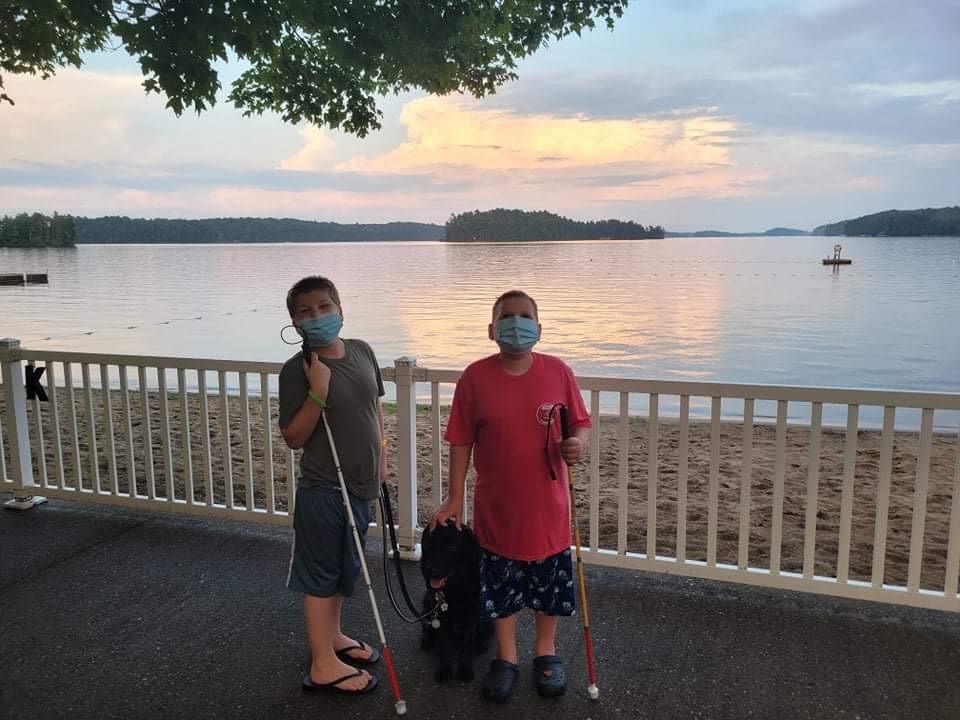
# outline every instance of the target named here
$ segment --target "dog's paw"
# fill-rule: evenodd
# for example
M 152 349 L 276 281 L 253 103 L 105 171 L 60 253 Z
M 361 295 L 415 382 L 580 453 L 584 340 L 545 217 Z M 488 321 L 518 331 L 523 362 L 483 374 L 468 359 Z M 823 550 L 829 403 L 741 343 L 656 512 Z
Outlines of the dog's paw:
M 442 665 L 435 668 L 434 677 L 435 682 L 440 683 L 450 680 L 453 676 L 453 670 L 452 666 L 446 665 Z
M 469 683 L 473 681 L 475 677 L 474 670 L 472 666 L 462 666 L 458 668 L 457 676 L 460 681 L 464 683 Z

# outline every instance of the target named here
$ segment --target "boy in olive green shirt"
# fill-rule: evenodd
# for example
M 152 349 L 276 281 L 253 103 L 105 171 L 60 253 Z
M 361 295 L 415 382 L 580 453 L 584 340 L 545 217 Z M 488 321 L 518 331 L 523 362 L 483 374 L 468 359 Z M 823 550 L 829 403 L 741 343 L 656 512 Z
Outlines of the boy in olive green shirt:
M 386 477 L 386 454 L 380 398 L 385 392 L 373 349 L 363 341 L 339 338 L 343 314 L 337 289 L 329 279 L 312 275 L 301 280 L 288 291 L 287 306 L 293 325 L 309 345 L 309 363 L 300 352 L 285 363 L 279 377 L 280 430 L 289 448 L 303 450 L 294 511 L 294 539 L 287 587 L 304 594 L 304 618 L 312 656 L 310 672 L 303 678 L 303 688 L 361 695 L 376 688 L 378 679 L 355 665 L 369 666 L 380 660 L 377 650 L 342 633 L 340 625 L 343 598 L 352 595 L 361 568 L 339 487 L 338 475 L 320 415 L 325 413 L 336 444 L 356 523 L 362 541 L 372 516 L 371 501 L 377 497 L 380 480 Z

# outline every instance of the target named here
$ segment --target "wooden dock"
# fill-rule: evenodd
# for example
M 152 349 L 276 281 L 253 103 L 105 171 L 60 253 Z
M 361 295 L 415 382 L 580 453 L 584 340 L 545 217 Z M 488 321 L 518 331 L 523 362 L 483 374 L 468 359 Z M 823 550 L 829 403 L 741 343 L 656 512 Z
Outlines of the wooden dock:
M 22 286 L 28 284 L 48 284 L 48 273 L 8 274 L 0 274 L 0 286 Z

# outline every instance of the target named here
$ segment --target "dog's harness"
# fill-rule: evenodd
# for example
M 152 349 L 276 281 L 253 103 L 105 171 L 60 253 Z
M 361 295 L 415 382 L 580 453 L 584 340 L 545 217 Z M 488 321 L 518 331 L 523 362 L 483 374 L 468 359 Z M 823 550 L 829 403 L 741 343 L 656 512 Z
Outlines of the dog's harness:
M 439 612 L 445 612 L 448 608 L 442 589 L 434 592 L 434 607 L 424 613 L 420 613 L 411 599 L 407 589 L 402 569 L 399 549 L 387 485 L 382 483 L 379 499 L 384 523 L 388 529 L 390 542 L 393 554 L 396 571 L 403 597 L 409 611 L 413 613 L 413 618 L 408 617 L 400 607 L 395 596 L 391 583 L 388 569 L 387 542 L 383 541 L 384 567 L 385 584 L 388 596 L 394 609 L 403 621 L 410 624 L 418 623 L 430 617 L 432 628 L 440 627 Z

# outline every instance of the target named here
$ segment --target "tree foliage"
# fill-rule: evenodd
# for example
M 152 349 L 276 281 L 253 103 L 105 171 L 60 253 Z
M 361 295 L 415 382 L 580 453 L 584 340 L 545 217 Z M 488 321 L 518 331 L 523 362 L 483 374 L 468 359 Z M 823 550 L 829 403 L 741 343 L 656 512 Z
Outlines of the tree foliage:
M 217 218 L 196 220 L 176 219 L 142 219 L 117 216 L 108 216 L 97 218 L 77 218 L 77 243 L 232 243 L 295 242 L 347 242 L 425 240 L 443 240 L 443 227 L 438 225 L 402 222 L 375 224 L 342 224 L 291 219 L 255 218 Z
M 960 206 L 940 208 L 932 208 L 902 211 L 898 210 L 891 210 L 864 216 L 858 218 L 820 226 L 813 231 L 814 235 L 843 236 L 960 236 Z
M 926 209 L 907 211 L 886 211 L 846 222 L 845 232 L 848 236 L 867 235 L 908 236 L 933 235 L 960 235 L 960 207 L 950 207 L 938 209 Z
M 199 113 L 214 104 L 221 85 L 216 63 L 237 60 L 249 66 L 232 85 L 228 99 L 247 115 L 273 111 L 292 124 L 305 121 L 361 135 L 380 127 L 375 97 L 418 88 L 438 95 L 462 90 L 482 98 L 515 76 L 516 61 L 557 39 L 595 27 L 597 21 L 611 28 L 629 0 L 211 0 L 207 2 L 188 0 L 28 0 L 19 3 L 0 0 L 0 72 L 53 75 L 59 67 L 82 65 L 84 53 L 117 45 L 140 61 L 146 91 L 161 93 L 177 115 L 191 108 Z M 14 101 L 3 93 L 3 77 L 0 73 L 0 100 Z
M 559 240 L 664 238 L 664 231 L 661 226 L 646 226 L 631 221 L 609 220 L 584 222 L 572 220 L 549 212 L 496 209 L 488 211 L 474 211 L 451 216 L 446 225 L 446 240 L 451 241 L 540 241 Z
M 75 220 L 70 216 L 56 214 L 49 216 L 38 213 L 21 213 L 14 216 L 0 216 L 0 247 L 73 247 L 75 240 Z

